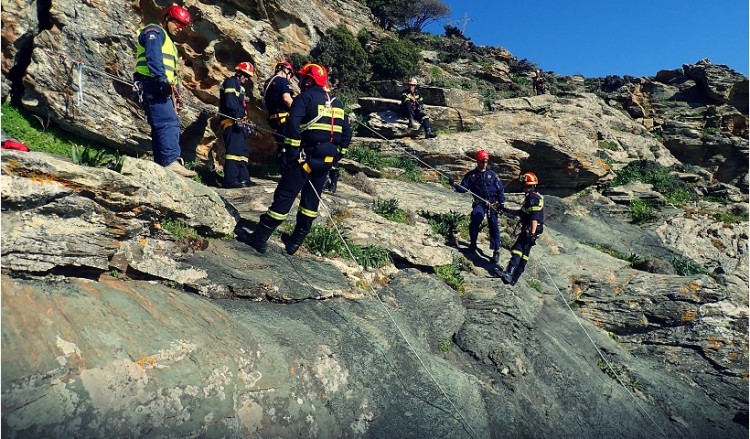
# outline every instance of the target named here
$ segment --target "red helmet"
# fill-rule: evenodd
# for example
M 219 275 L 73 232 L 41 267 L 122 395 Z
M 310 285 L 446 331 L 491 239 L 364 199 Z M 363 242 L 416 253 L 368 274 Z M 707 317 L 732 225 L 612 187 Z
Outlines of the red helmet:
M 237 66 L 235 70 L 236 72 L 240 72 L 245 74 L 250 77 L 254 77 L 254 66 L 249 62 L 242 62 L 237 65 Z
M 288 69 L 289 73 L 294 71 L 294 69 L 291 63 L 287 61 L 276 63 L 275 70 L 277 72 L 282 69 Z
M 476 154 L 476 161 L 478 162 L 489 161 L 489 155 L 487 151 L 483 150 L 479 150 Z
M 189 26 L 191 22 L 191 18 L 190 14 L 187 9 L 177 4 L 173 4 L 166 10 L 165 17 L 164 15 L 165 20 L 173 19 L 179 22 L 185 26 Z
M 520 177 L 520 181 L 522 182 L 523 186 L 535 186 L 539 184 L 538 178 L 535 174 L 531 172 L 523 173 Z
M 301 78 L 306 76 L 312 78 L 315 83 L 319 86 L 324 87 L 328 84 L 328 74 L 325 68 L 318 64 L 310 63 L 306 63 L 297 73 Z

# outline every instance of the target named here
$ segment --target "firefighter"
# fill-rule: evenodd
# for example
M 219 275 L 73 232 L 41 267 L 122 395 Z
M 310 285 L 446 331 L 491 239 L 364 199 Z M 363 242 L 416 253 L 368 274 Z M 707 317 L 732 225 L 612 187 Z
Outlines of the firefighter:
M 419 128 L 420 122 L 425 131 L 425 139 L 434 138 L 438 135 L 432 132 L 429 118 L 424 111 L 423 98 L 418 92 L 418 83 L 416 78 L 410 78 L 408 82 L 408 88 L 402 92 L 401 112 L 404 117 L 408 117 L 411 128 Z
M 226 151 L 224 167 L 224 188 L 235 188 L 246 187 L 251 184 L 248 166 L 250 152 L 247 139 L 253 132 L 250 124 L 246 117 L 246 94 L 245 85 L 252 81 L 254 74 L 254 66 L 249 62 L 240 62 L 235 69 L 235 75 L 226 79 L 220 87 L 219 111 L 223 117 L 221 124 Z
M 496 264 L 499 260 L 500 236 L 498 221 L 498 211 L 503 208 L 505 201 L 504 187 L 496 173 L 488 168 L 488 164 L 490 157 L 487 151 L 481 150 L 476 153 L 476 168 L 465 174 L 460 184 L 456 184 L 452 179 L 450 183 L 458 193 L 464 193 L 468 191 L 473 195 L 473 201 L 469 227 L 470 243 L 468 250 L 473 253 L 477 250 L 477 240 L 481 224 L 486 215 L 488 222 L 490 241 L 490 249 L 493 253 L 491 261 Z
M 506 213 L 519 217 L 522 226 L 522 230 L 511 250 L 512 255 L 506 270 L 498 273 L 499 277 L 507 284 L 515 285 L 525 268 L 531 249 L 535 244 L 538 236 L 543 233 L 544 215 L 544 200 L 542 195 L 537 192 L 538 178 L 534 173 L 528 172 L 521 175 L 520 179 L 523 185 L 523 189 L 526 195 L 520 210 L 503 209 Z
M 540 95 L 546 93 L 545 79 L 542 77 L 542 73 L 540 69 L 535 70 L 535 76 L 533 79 L 533 90 L 535 95 Z
M 275 136 L 277 144 L 277 155 L 281 172 L 283 173 L 287 165 L 285 161 L 287 157 L 285 153 L 284 135 L 286 122 L 294 97 L 294 91 L 290 82 L 294 76 L 294 69 L 291 63 L 287 61 L 283 61 L 276 64 L 274 71 L 274 75 L 265 81 L 263 94 L 264 102 L 268 115 L 268 120 L 269 126 L 279 135 Z
M 178 53 L 172 39 L 191 23 L 190 13 L 183 6 L 173 5 L 166 10 L 162 24 L 150 24 L 140 29 L 136 47 L 136 64 L 134 80 L 145 109 L 147 120 L 151 128 L 152 148 L 155 162 L 185 177 L 196 176 L 195 172 L 184 167 L 182 161 L 180 143 L 180 126 L 177 114 L 179 94 L 178 89 L 179 81 L 176 71 L 179 61 Z
M 324 184 L 323 189 L 328 191 L 334 194 L 337 192 L 337 184 L 340 177 L 340 171 L 338 161 L 330 168 L 328 175 Z M 330 92 L 332 88 L 329 82 L 324 89 L 326 92 Z M 346 152 L 348 148 L 341 148 L 340 151 L 343 156 Z
M 243 228 L 238 230 L 238 239 L 264 254 L 267 249 L 267 241 L 275 229 L 286 219 L 296 197 L 301 191 L 301 196 L 294 229 L 291 235 L 283 234 L 281 238 L 288 254 L 293 255 L 302 244 L 318 213 L 319 197 L 329 169 L 341 158 L 341 149 L 348 147 L 352 137 L 352 130 L 345 116 L 342 103 L 333 97 L 325 90 L 328 80 L 327 70 L 318 64 L 307 63 L 297 73 L 299 79 L 301 92 L 294 100 L 288 116 L 285 131 L 285 144 L 289 158 L 289 166 L 282 176 L 274 193 L 273 201 L 267 212 L 261 215 L 259 223 L 251 235 L 247 235 Z

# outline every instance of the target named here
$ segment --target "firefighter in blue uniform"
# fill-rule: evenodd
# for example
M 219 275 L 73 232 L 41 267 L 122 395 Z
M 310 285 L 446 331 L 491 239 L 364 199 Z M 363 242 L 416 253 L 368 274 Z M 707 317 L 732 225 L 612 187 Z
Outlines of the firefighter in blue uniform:
M 224 188 L 235 188 L 246 187 L 250 185 L 250 177 L 248 167 L 249 156 L 250 152 L 247 139 L 252 133 L 251 125 L 246 118 L 246 97 L 245 84 L 251 81 L 254 74 L 254 66 L 249 62 L 241 62 L 236 67 L 234 76 L 227 78 L 220 87 L 220 94 L 219 111 L 223 117 L 221 124 L 223 131 L 223 138 L 226 150 L 224 168 Z
M 420 122 L 425 132 L 425 138 L 433 138 L 437 136 L 431 129 L 430 119 L 424 111 L 423 98 L 418 91 L 418 83 L 416 78 L 410 78 L 408 82 L 408 88 L 402 92 L 402 100 L 400 108 L 401 112 L 404 117 L 408 117 L 409 121 L 411 127 L 417 129 L 420 125 L 416 122 Z
M 289 61 L 284 61 L 276 64 L 275 68 L 274 75 L 265 82 L 263 98 L 268 115 L 268 121 L 269 125 L 278 135 L 276 136 L 277 148 L 277 154 L 281 172 L 283 173 L 287 165 L 286 160 L 284 137 L 286 121 L 294 98 L 294 91 L 290 81 L 294 75 L 294 70 L 292 65 Z
M 293 255 L 302 244 L 318 213 L 319 196 L 329 170 L 341 157 L 343 149 L 347 148 L 352 139 L 352 131 L 344 112 L 341 102 L 331 97 L 325 88 L 328 82 L 328 75 L 326 69 L 318 64 L 308 63 L 297 72 L 302 93 L 294 99 L 287 121 L 285 133 L 285 142 L 290 160 L 288 169 L 282 176 L 274 193 L 273 201 L 267 212 L 261 215 L 259 223 L 252 234 L 248 236 L 243 229 L 238 230 L 238 239 L 248 244 L 261 253 L 266 252 L 268 239 L 276 228 L 286 219 L 296 197 L 302 191 L 294 229 L 291 235 L 285 234 L 281 237 L 287 253 Z
M 498 211 L 503 208 L 505 201 L 504 187 L 496 173 L 488 169 L 489 155 L 487 151 L 479 150 L 475 156 L 477 163 L 476 168 L 465 174 L 460 184 L 450 181 L 455 190 L 460 193 L 470 192 L 474 197 L 470 219 L 469 231 L 470 239 L 469 251 L 475 252 L 477 248 L 477 240 L 481 224 L 485 216 L 487 216 L 490 240 L 490 248 L 493 252 L 491 261 L 495 263 L 499 262 L 500 235 L 498 221 Z
M 515 285 L 525 269 L 531 249 L 535 244 L 538 236 L 543 233 L 544 215 L 544 200 L 542 195 L 537 192 L 538 179 L 534 173 L 528 172 L 520 176 L 524 191 L 526 195 L 520 210 L 503 209 L 507 213 L 519 217 L 522 227 L 522 231 L 515 242 L 511 250 L 512 255 L 506 270 L 498 273 L 499 277 L 507 284 Z
M 186 169 L 182 164 L 180 143 L 180 127 L 177 112 L 177 93 L 179 82 L 176 72 L 179 61 L 178 53 L 172 39 L 176 35 L 191 23 L 190 13 L 183 6 L 173 5 L 166 10 L 162 25 L 150 24 L 140 29 L 136 47 L 136 64 L 134 79 L 144 106 L 148 122 L 151 128 L 152 148 L 155 162 L 183 176 L 191 177 L 197 174 L 193 171 Z

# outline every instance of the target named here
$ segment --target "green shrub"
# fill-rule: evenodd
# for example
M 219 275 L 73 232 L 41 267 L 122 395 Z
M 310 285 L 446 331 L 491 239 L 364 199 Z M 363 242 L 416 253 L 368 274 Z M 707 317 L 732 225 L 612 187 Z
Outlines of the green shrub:
M 407 212 L 400 208 L 398 199 L 385 199 L 387 200 L 377 199 L 373 204 L 373 211 L 384 218 L 400 223 L 407 224 L 412 224 L 412 222 L 409 218 Z
M 440 342 L 439 349 L 441 352 L 446 353 L 450 352 L 452 344 L 452 341 L 449 339 L 445 339 Z
M 181 239 L 186 237 L 197 238 L 199 237 L 199 233 L 192 227 L 184 223 L 184 221 L 177 219 L 170 219 L 163 220 L 160 224 L 162 229 L 166 231 L 178 239 Z
M 662 166 L 655 162 L 644 160 L 638 160 L 630 163 L 620 170 L 610 184 L 610 186 L 618 186 L 638 181 L 652 185 L 656 191 L 664 195 L 668 202 L 678 206 L 697 199 L 697 196 L 686 183 L 670 173 L 670 169 Z
M 728 211 L 721 211 L 714 214 L 715 219 L 726 224 L 738 223 L 743 222 L 749 219 L 746 217 L 740 216 Z
M 707 269 L 695 261 L 690 258 L 682 256 L 673 256 L 671 260 L 672 265 L 675 269 L 678 275 L 685 276 L 690 276 L 698 274 L 703 275 L 710 275 Z
M 427 211 L 419 211 L 418 214 L 426 219 L 435 233 L 443 237 L 446 243 L 451 243 L 453 239 L 454 234 L 460 232 L 460 229 L 468 229 L 469 219 L 467 215 L 455 212 L 451 210 L 447 213 L 434 213 Z
M 387 250 L 377 246 L 370 246 L 360 247 L 356 245 L 350 244 L 350 246 L 356 262 L 366 270 L 379 268 L 391 264 L 392 260 Z
M 371 148 L 356 146 L 348 149 L 346 156 L 349 159 L 356 161 L 361 164 L 379 170 L 386 166 L 386 159 L 379 151 Z
M 369 76 L 370 68 L 367 54 L 357 39 L 346 26 L 341 25 L 327 31 L 318 44 L 313 53 L 316 59 L 329 70 L 329 77 L 339 80 L 333 85 L 340 91 L 355 92 L 363 87 Z
M 311 229 L 304 242 L 304 245 L 310 252 L 319 254 L 325 257 L 333 258 L 337 256 L 349 259 L 353 256 L 355 261 L 365 269 L 379 268 L 393 262 L 387 250 L 377 246 L 369 246 L 361 247 L 353 243 L 345 236 L 341 239 L 337 231 L 333 228 L 315 224 Z M 351 253 L 347 251 L 347 246 Z
M 73 144 L 71 147 L 71 156 L 73 163 L 80 165 L 95 167 L 105 167 L 120 173 L 124 164 L 124 157 L 119 154 L 117 150 L 114 155 L 110 154 L 104 149 L 96 149 L 88 145 L 81 147 L 79 145 Z
M 420 54 L 419 50 L 415 44 L 408 40 L 399 40 L 391 38 L 385 38 L 369 58 L 372 65 L 373 74 L 380 79 L 401 79 L 414 74 L 420 58 Z
M 421 183 L 425 181 L 424 175 L 422 173 L 422 169 L 416 161 L 410 158 L 394 157 L 390 157 L 386 159 L 386 166 L 402 169 L 405 171 L 397 179 L 409 182 Z
M 632 221 L 636 224 L 642 224 L 654 221 L 658 218 L 658 212 L 651 204 L 645 201 L 636 199 L 631 201 L 629 205 L 631 217 Z
M 447 285 L 461 294 L 465 292 L 464 282 L 464 278 L 461 272 L 461 268 L 462 264 L 459 258 L 454 255 L 453 263 L 434 267 L 435 273 L 440 279 L 444 281 Z
M 619 150 L 617 143 L 612 141 L 598 140 L 598 144 L 600 148 L 615 151 Z
M 335 229 L 316 224 L 311 227 L 311 229 L 304 242 L 304 246 L 313 253 L 317 253 L 325 257 L 341 256 L 347 254 L 340 237 Z
M 541 282 L 535 279 L 530 279 L 528 280 L 527 281 L 527 285 L 531 288 L 540 293 L 542 292 L 542 289 Z

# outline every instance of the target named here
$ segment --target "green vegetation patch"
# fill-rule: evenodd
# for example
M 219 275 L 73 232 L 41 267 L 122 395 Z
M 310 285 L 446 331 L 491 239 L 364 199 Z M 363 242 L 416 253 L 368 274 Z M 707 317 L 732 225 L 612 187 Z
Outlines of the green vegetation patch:
M 373 204 L 373 211 L 379 215 L 389 220 L 404 224 L 413 224 L 413 222 L 406 211 L 400 208 L 398 199 L 377 199 Z
M 468 229 L 469 219 L 468 215 L 456 212 L 451 210 L 447 213 L 434 213 L 422 210 L 417 212 L 417 214 L 427 219 L 433 231 L 444 238 L 446 243 L 451 243 L 456 232 L 460 234 L 464 231 L 468 234 Z
M 351 259 L 351 256 L 347 248 L 348 247 L 357 263 L 365 269 L 376 269 L 391 264 L 392 260 L 387 250 L 377 246 L 359 246 L 350 241 L 345 235 L 342 240 L 337 231 L 333 228 L 315 224 L 311 229 L 304 242 L 304 246 L 312 253 L 316 253 L 329 258 L 337 257 L 342 257 L 346 259 Z
M 434 267 L 435 273 L 438 277 L 450 287 L 455 290 L 460 294 L 465 293 L 464 278 L 461 271 L 466 268 L 463 262 L 459 256 L 454 254 L 452 262 L 448 264 Z

